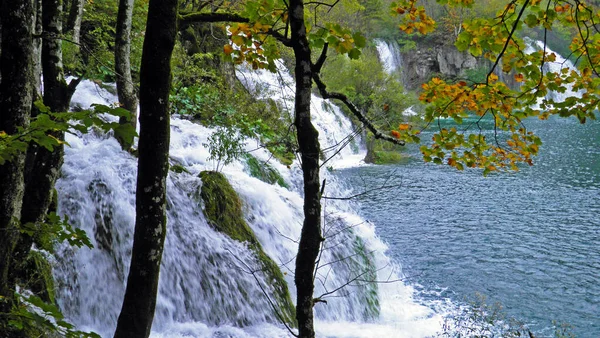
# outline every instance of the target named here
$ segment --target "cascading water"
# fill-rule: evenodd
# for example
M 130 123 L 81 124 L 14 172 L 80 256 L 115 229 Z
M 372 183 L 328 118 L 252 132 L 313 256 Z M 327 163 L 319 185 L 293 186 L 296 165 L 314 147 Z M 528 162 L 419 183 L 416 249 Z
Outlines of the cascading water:
M 543 69 L 546 72 L 552 72 L 560 75 L 563 69 L 567 69 L 570 71 L 578 71 L 570 60 L 564 58 L 559 54 L 546 47 L 543 41 L 526 39 L 526 43 L 527 47 L 524 51 L 529 54 L 539 50 L 543 50 L 548 54 L 555 54 L 555 61 L 545 61 Z M 581 97 L 583 91 L 576 92 L 572 90 L 572 84 L 568 84 L 565 92 L 549 91 L 545 98 L 557 102 L 562 102 L 569 97 Z M 537 102 L 540 103 L 544 99 L 542 98 Z M 568 74 L 563 74 L 562 77 L 568 76 Z
M 398 44 L 395 42 L 387 42 L 383 40 L 377 39 L 375 42 L 378 55 L 384 71 L 387 75 L 397 76 L 398 79 L 402 80 L 402 58 Z M 415 116 L 419 114 L 414 110 L 413 106 L 409 106 L 403 113 L 404 116 Z
M 402 63 L 402 59 L 399 46 L 396 42 L 387 42 L 377 39 L 379 40 L 375 40 L 376 47 L 379 57 L 381 63 L 385 72 L 388 74 L 393 74 L 401 71 Z
M 168 180 L 168 230 L 163 257 L 153 333 L 153 337 L 282 337 L 290 335 L 277 318 L 263 290 L 268 294 L 272 288 L 264 274 L 251 272 L 258 264 L 257 257 L 248 246 L 214 230 L 204 218 L 199 192 L 202 182 L 197 176 L 200 171 L 214 169 L 208 151 L 203 145 L 214 130 L 174 117 L 171 128 L 171 160 L 184 166 L 190 173 L 170 173 Z M 135 187 L 137 159 L 122 149 L 113 137 L 92 132 L 86 135 L 69 135 L 62 175 L 57 184 L 59 195 L 59 212 L 69 217 L 72 224 L 85 230 L 94 245 L 94 249 L 79 249 L 64 245 L 58 248 L 54 271 L 58 287 L 58 301 L 67 318 L 83 330 L 92 330 L 107 338 L 113 334 L 124 293 L 132 242 L 135 217 Z M 385 255 L 386 247 L 375 235 L 374 226 L 358 217 L 349 201 L 324 200 L 324 247 L 316 280 L 315 296 L 323 295 L 328 304 L 318 303 L 315 308 L 317 332 L 322 336 L 335 337 L 428 336 L 440 330 L 442 317 L 429 308 L 414 302 L 412 289 L 401 282 L 379 284 L 374 282 L 400 279 L 398 268 Z M 302 220 L 301 173 L 297 163 L 288 168 L 272 160 L 270 154 L 264 149 L 255 150 L 254 140 L 247 140 L 247 150 L 279 171 L 290 188 L 270 185 L 250 176 L 243 163 L 239 161 L 225 167 L 222 171 L 243 201 L 245 218 L 267 254 L 282 268 L 293 299 L 295 295 L 293 279 L 294 261 Z M 312 96 L 314 121 L 319 130 L 325 158 L 332 158 L 323 167 L 334 168 L 358 164 L 364 152 L 358 139 L 352 136 L 352 125 L 336 106 Z M 241 71 L 240 76 L 249 88 L 267 87 L 272 90 L 263 93 L 291 111 L 293 94 L 293 80 L 287 72 L 272 73 Z M 116 102 L 115 96 L 89 82 L 83 82 L 73 98 L 79 107 L 86 108 L 93 102 L 104 103 Z M 321 171 L 327 181 L 325 194 L 329 196 L 348 196 L 352 191 L 326 170 Z

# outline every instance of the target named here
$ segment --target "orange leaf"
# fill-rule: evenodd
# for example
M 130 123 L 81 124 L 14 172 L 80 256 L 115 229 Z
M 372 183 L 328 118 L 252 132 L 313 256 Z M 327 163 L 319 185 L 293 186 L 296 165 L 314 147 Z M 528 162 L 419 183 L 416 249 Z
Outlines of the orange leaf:
M 408 124 L 400 124 L 399 127 L 399 129 L 404 131 L 407 130 L 408 130 L 412 127 Z
M 394 130 L 392 130 L 391 133 L 391 135 L 397 139 L 399 139 L 401 135 L 400 134 L 398 131 Z
M 523 82 L 524 78 L 523 74 L 515 74 L 514 77 L 515 81 L 519 83 L 522 82 Z
M 229 44 L 228 44 L 224 46 L 224 52 L 226 55 L 230 55 L 233 51 L 233 47 Z

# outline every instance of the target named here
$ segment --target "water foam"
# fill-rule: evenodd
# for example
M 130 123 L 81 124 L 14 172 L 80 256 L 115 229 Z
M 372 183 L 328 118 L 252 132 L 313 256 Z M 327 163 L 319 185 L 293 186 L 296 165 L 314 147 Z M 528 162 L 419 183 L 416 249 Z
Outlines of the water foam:
M 291 336 L 278 321 L 261 289 L 271 290 L 265 277 L 248 273 L 248 269 L 257 265 L 257 259 L 247 245 L 233 240 L 211 228 L 204 217 L 198 191 L 202 184 L 197 173 L 214 168 L 204 144 L 214 130 L 174 117 L 171 128 L 171 159 L 187 168 L 190 173 L 170 173 L 168 180 L 168 230 L 165 247 L 152 337 L 278 337 Z M 57 185 L 59 193 L 59 212 L 68 216 L 73 224 L 85 230 L 94 244 L 94 249 L 60 246 L 57 253 L 58 262 L 54 269 L 59 288 L 58 301 L 67 318 L 83 329 L 93 330 L 106 337 L 112 336 L 121 305 L 131 250 L 135 212 L 136 158 L 122 150 L 112 137 L 93 133 L 86 135 L 69 135 L 62 175 Z M 355 282 L 324 298 L 329 302 L 315 306 L 316 326 L 319 336 L 356 337 L 392 336 L 419 337 L 432 335 L 440 329 L 443 317 L 414 300 L 414 290 L 401 282 L 374 284 L 359 278 L 373 263 L 377 273 L 372 277 L 383 282 L 402 278 L 399 267 L 385 255 L 386 247 L 376 236 L 374 226 L 360 218 L 351 202 L 326 200 L 324 204 L 324 233 L 327 238 L 316 280 L 315 296 L 326 294 L 355 278 Z M 264 183 L 247 174 L 244 163 L 238 161 L 224 168 L 223 172 L 243 201 L 245 217 L 268 255 L 279 264 L 294 298 L 293 267 L 302 220 L 302 181 L 298 162 L 289 167 L 270 161 L 289 185 L 289 189 Z M 353 147 L 340 148 L 353 126 L 337 107 L 313 96 L 314 122 L 319 130 L 321 143 L 331 161 L 324 166 L 341 167 L 358 164 L 365 151 L 357 138 Z M 284 69 L 278 74 L 244 71 L 240 73 L 249 88 L 266 87 L 272 91 L 264 95 L 276 100 L 291 113 L 293 88 L 291 77 Z M 84 108 L 94 102 L 106 104 L 117 98 L 88 81 L 76 92 L 75 101 Z M 344 196 L 351 194 L 353 189 L 323 168 L 322 175 L 327 179 L 326 194 Z M 253 156 L 266 160 L 272 157 L 265 149 L 253 150 Z M 247 149 L 254 148 L 255 140 L 248 140 Z M 379 303 L 379 312 L 376 306 L 366 306 L 368 302 Z

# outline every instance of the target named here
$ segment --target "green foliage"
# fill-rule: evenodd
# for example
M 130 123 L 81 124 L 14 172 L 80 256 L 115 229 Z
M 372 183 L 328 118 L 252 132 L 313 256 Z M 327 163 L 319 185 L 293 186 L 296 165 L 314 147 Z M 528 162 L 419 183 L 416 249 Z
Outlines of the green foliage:
M 401 162 L 405 157 L 398 151 L 375 150 L 373 152 L 373 159 L 365 162 L 379 164 L 392 164 Z
M 433 135 L 434 144 L 421 146 L 424 160 L 440 164 L 444 163 L 461 170 L 469 167 L 483 169 L 483 175 L 496 171 L 517 171 L 521 162 L 532 165 L 542 143 L 539 137 L 527 129 L 524 122 L 529 118 L 548 119 L 551 115 L 577 118 L 580 123 L 595 119 L 600 103 L 597 99 L 600 86 L 600 48 L 600 35 L 585 28 L 595 24 L 599 15 L 597 6 L 579 2 L 549 2 L 518 0 L 504 4 L 496 15 L 470 18 L 461 22 L 455 45 L 459 51 L 467 51 L 475 56 L 480 56 L 492 65 L 482 83 L 453 82 L 435 77 L 422 86 L 421 101 L 430 105 L 426 108 L 425 121 L 430 125 L 438 125 L 438 131 Z M 563 36 L 572 37 L 569 47 L 572 56 L 578 61 L 576 70 L 563 65 L 560 69 L 548 69 L 547 64 L 558 61 L 557 54 L 548 50 L 547 45 L 538 46 L 523 37 L 524 32 L 533 30 L 543 32 L 544 40 L 556 27 Z M 401 28 L 406 29 L 432 20 L 427 13 L 420 11 L 417 19 L 412 9 L 415 5 L 415 0 L 403 0 L 396 4 L 396 11 L 404 16 Z M 467 117 L 474 117 L 480 121 L 492 121 L 494 134 L 488 138 L 472 125 L 465 128 L 441 128 L 440 119 L 452 120 L 458 125 Z M 457 9 L 473 4 L 473 0 L 436 1 Z M 520 86 L 509 86 L 498 78 L 497 74 L 500 70 L 513 78 Z M 401 138 L 411 140 L 418 136 L 408 129 L 397 131 Z M 561 97 L 559 102 L 550 92 L 569 93 L 568 97 Z M 434 29 L 434 25 L 429 25 L 426 30 Z
M 68 41 L 63 42 L 65 71 L 69 73 L 101 80 L 105 82 L 114 82 L 114 45 L 116 30 L 116 20 L 118 8 L 118 1 L 108 0 L 96 0 L 92 1 L 85 1 L 81 30 L 81 47 L 77 46 Z M 131 48 L 131 58 L 132 74 L 135 79 L 139 76 L 139 72 L 148 5 L 148 0 L 135 0 L 132 21 Z
M 203 211 L 210 224 L 218 231 L 225 234 L 235 240 L 247 243 L 254 252 L 260 265 L 260 269 L 267 277 L 274 290 L 274 301 L 278 317 L 291 326 L 295 326 L 295 309 L 282 273 L 278 265 L 265 253 L 252 230 L 244 219 L 242 211 L 242 202 L 223 174 L 217 172 L 203 171 L 199 175 L 202 180 L 202 185 L 200 195 L 204 203 Z
M 341 55 L 333 56 L 326 64 L 322 72 L 322 78 L 330 90 L 343 93 L 360 109 L 365 112 L 372 122 L 379 128 L 385 130 L 396 128 L 398 124 L 406 120 L 402 114 L 406 108 L 413 104 L 416 100 L 404 92 L 402 85 L 395 77 L 385 74 L 374 50 L 370 49 L 365 49 L 360 59 L 356 60 L 351 60 Z
M 26 296 L 16 293 L 17 301 L 10 314 L 9 326 L 13 329 L 24 333 L 34 337 L 41 337 L 46 335 L 55 333 L 61 337 L 70 338 L 101 338 L 98 334 L 79 331 L 75 329 L 74 325 L 67 322 L 56 305 L 44 302 L 42 299 L 36 296 Z
M 0 165 L 12 159 L 15 155 L 25 152 L 30 142 L 37 143 L 52 152 L 55 147 L 69 144 L 55 136 L 55 132 L 70 132 L 70 130 L 75 130 L 86 134 L 92 125 L 99 127 L 106 132 L 113 130 L 116 135 L 132 142 L 136 133 L 132 126 L 128 125 L 122 125 L 117 122 L 107 122 L 101 118 L 101 114 L 107 114 L 119 117 L 124 116 L 129 117 L 130 113 L 122 108 L 113 108 L 101 105 L 96 105 L 94 110 L 75 112 L 50 112 L 49 108 L 39 101 L 35 101 L 35 105 L 40 113 L 35 117 L 31 119 L 30 124 L 27 128 L 19 128 L 15 134 L 7 135 L 4 131 L 0 131 Z
M 466 80 L 470 83 L 485 83 L 487 78 L 488 72 L 488 68 L 484 67 L 476 67 L 478 68 L 470 69 L 466 69 L 465 72 Z
M 170 170 L 174 172 L 179 174 L 184 173 L 191 174 L 189 170 L 187 170 L 184 166 L 179 164 L 175 164 L 170 166 Z
M 53 211 L 46 216 L 46 222 L 42 223 L 27 223 L 20 226 L 19 231 L 30 236 L 35 237 L 53 238 L 58 243 L 66 241 L 72 246 L 76 246 L 80 248 L 84 246 L 90 248 L 94 247 L 84 231 L 78 228 L 74 228 L 70 225 L 66 216 L 62 218 Z M 43 242 L 48 244 L 54 242 L 47 240 Z M 49 252 L 53 249 L 49 248 Z
M 217 172 L 225 166 L 240 158 L 244 152 L 244 137 L 234 128 L 230 126 L 220 127 L 208 137 L 208 143 L 204 143 L 203 146 L 208 148 L 210 156 L 207 160 L 212 160 L 215 165 L 215 169 Z
M 312 48 L 321 49 L 326 43 L 341 55 L 347 54 L 350 59 L 358 59 L 361 54 L 361 49 L 366 46 L 366 38 L 359 32 L 353 32 L 349 29 L 337 24 L 326 24 L 325 27 L 319 29 L 309 35 L 309 40 Z
M 39 297 L 45 302 L 52 304 L 55 304 L 55 286 L 52 272 L 52 268 L 45 254 L 38 250 L 31 250 L 21 270 L 20 277 L 18 284 L 27 290 L 29 290 Z
M 282 114 L 282 111 L 274 101 L 266 99 L 262 100 L 255 98 L 262 96 L 260 92 L 254 93 L 249 93 L 238 84 L 231 84 L 232 80 L 230 75 L 215 71 L 213 67 L 207 66 L 214 61 L 212 53 L 201 53 L 187 56 L 180 47 L 177 52 L 173 62 L 175 80 L 170 97 L 170 101 L 175 113 L 191 117 L 204 125 L 214 127 L 218 126 L 237 129 L 243 136 L 259 139 L 263 145 L 271 151 L 278 160 L 285 164 L 291 164 L 294 159 L 294 134 L 289 131 L 291 123 L 289 116 Z
M 251 176 L 259 179 L 264 182 L 271 184 L 277 184 L 282 187 L 288 188 L 289 187 L 278 171 L 266 162 L 259 160 L 250 154 L 246 154 L 246 164 L 248 169 Z

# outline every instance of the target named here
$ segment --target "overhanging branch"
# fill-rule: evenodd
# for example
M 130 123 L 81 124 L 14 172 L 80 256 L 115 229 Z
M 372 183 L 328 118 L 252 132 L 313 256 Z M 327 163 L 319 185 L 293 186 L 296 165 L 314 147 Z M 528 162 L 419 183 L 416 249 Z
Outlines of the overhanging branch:
M 193 13 L 185 14 L 180 16 L 180 23 L 184 23 L 186 24 L 198 22 L 206 23 L 223 22 L 233 22 L 248 23 L 249 19 L 240 15 L 233 13 L 222 13 L 200 12 Z
M 248 23 L 251 21 L 245 17 L 235 13 L 221 13 L 199 12 L 184 14 L 180 16 L 180 23 L 184 24 L 199 23 L 214 23 L 221 22 L 244 23 Z M 272 36 L 277 40 L 286 46 L 291 48 L 291 40 L 284 35 L 275 30 L 271 29 L 264 34 Z
M 375 138 L 387 141 L 394 144 L 404 146 L 405 142 L 384 134 L 376 128 L 370 120 L 349 100 L 347 96 L 341 93 L 327 91 L 326 86 L 320 78 L 320 72 L 325 60 L 327 52 L 327 44 L 326 44 L 316 64 L 312 64 L 312 73 L 313 79 L 319 90 L 321 96 L 325 99 L 335 99 L 341 101 L 358 119 L 368 130 L 372 132 Z

